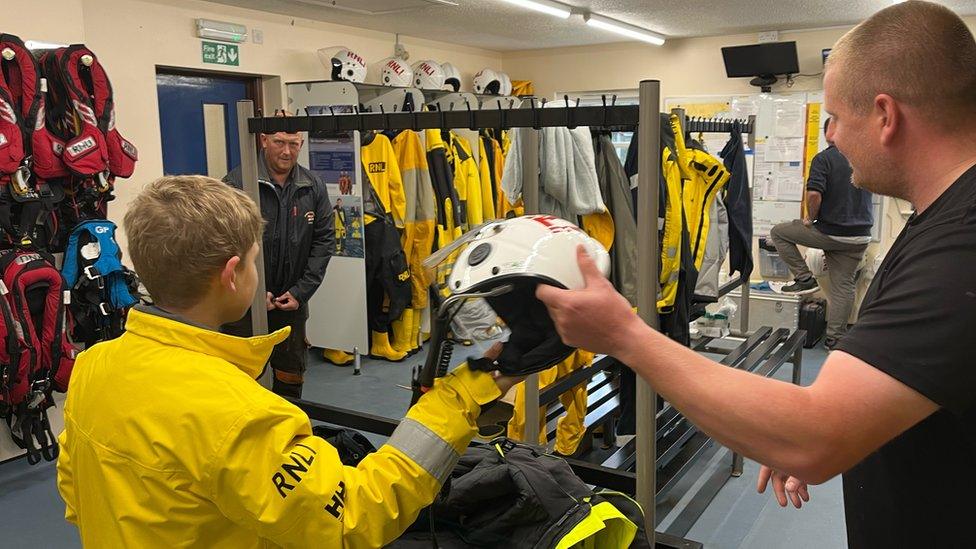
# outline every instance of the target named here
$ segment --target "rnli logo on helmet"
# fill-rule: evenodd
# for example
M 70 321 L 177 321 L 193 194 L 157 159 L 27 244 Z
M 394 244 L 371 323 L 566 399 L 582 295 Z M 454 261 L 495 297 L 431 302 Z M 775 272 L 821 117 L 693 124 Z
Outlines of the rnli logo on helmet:
M 0 118 L 12 124 L 17 124 L 16 114 L 11 105 L 2 99 L 0 99 Z
M 425 62 L 418 66 L 420 70 L 426 74 L 426 75 L 431 76 L 434 74 L 435 70 L 432 66 Z
M 97 146 L 95 139 L 89 136 L 82 140 L 67 146 L 67 151 L 69 159 L 75 159 L 94 150 Z
M 540 215 L 538 216 L 527 216 L 532 220 L 544 225 L 549 231 L 554 233 L 578 231 L 581 232 L 579 228 L 557 217 L 549 215 Z
M 360 65 L 365 66 L 365 60 L 360 56 L 352 52 L 347 51 L 346 54 L 347 59 L 354 61 Z
M 387 67 L 394 71 L 398 75 L 402 75 L 404 72 L 404 68 L 395 60 L 391 60 L 387 63 Z
M 306 220 L 307 224 L 312 225 L 314 222 L 316 216 L 314 211 L 307 211 L 304 216 Z

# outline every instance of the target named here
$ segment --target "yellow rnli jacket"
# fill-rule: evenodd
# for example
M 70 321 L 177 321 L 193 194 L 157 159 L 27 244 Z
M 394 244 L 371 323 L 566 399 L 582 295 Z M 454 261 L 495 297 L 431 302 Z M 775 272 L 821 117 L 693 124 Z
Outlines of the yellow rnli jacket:
M 461 205 L 463 219 L 461 220 L 463 232 L 480 224 L 485 221 L 482 186 L 479 168 L 473 156 L 470 145 L 466 139 L 451 131 L 449 135 L 450 139 L 450 145 L 447 150 L 448 160 L 453 169 L 454 186 Z M 487 190 L 490 194 L 490 185 Z
M 64 411 L 65 430 L 59 438 L 58 488 L 66 503 L 66 519 L 76 524 L 85 547 L 170 548 L 188 546 L 215 548 L 283 547 L 380 547 L 396 538 L 434 498 L 475 432 L 480 406 L 500 396 L 491 376 L 462 367 L 440 381 L 411 409 L 385 445 L 354 468 L 343 466 L 334 447 L 312 434 L 309 418 L 298 408 L 259 385 L 254 378 L 260 374 L 275 344 L 287 338 L 287 328 L 265 336 L 238 338 L 186 324 L 158 310 L 131 311 L 123 337 L 96 345 L 78 357 Z
M 371 184 L 386 213 L 390 214 L 397 228 L 404 228 L 406 213 L 406 199 L 401 171 L 396 154 L 389 138 L 381 134 L 375 134 L 370 141 L 361 147 L 361 162 Z M 374 220 L 373 216 L 366 215 L 365 223 L 369 224 Z
M 411 307 L 417 309 L 426 308 L 428 299 L 428 284 L 422 263 L 431 253 L 435 238 L 436 200 L 427 162 L 427 156 L 417 132 L 406 130 L 399 133 L 392 142 L 399 167 L 405 195 L 405 208 L 404 231 L 401 238 L 401 243 L 409 266 L 412 291 Z

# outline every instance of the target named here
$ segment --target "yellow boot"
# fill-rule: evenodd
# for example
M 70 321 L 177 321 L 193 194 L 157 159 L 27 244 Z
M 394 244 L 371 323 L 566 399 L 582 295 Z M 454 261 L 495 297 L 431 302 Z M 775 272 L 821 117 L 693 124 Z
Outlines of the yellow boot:
M 370 358 L 379 359 L 395 362 L 400 362 L 406 358 L 406 353 L 397 351 L 392 347 L 389 338 L 388 332 L 373 332 L 372 334 L 372 343 L 370 353 Z
M 393 338 L 392 347 L 395 351 L 403 353 L 409 353 L 411 349 L 408 339 L 409 335 L 412 315 L 412 310 L 408 308 L 404 310 L 400 318 L 392 322 Z
M 431 339 L 431 335 L 429 331 L 423 331 L 423 326 L 424 315 L 427 313 L 428 309 L 424 309 L 417 312 L 418 320 L 418 325 L 421 329 L 420 334 L 420 343 L 422 344 L 427 342 Z
M 421 318 L 420 311 L 415 311 L 412 317 L 412 321 L 410 326 L 409 341 L 412 351 L 410 352 L 418 352 L 421 347 L 420 340 Z
M 325 361 L 338 366 L 346 366 L 352 363 L 355 357 L 353 355 L 340 350 L 332 349 L 323 349 L 323 357 Z

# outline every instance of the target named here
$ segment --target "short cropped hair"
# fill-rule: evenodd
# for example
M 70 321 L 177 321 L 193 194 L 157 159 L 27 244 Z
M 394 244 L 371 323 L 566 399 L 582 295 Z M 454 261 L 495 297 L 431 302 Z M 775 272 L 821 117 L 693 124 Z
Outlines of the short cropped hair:
M 207 293 L 215 275 L 220 272 L 228 260 L 235 256 L 243 257 L 261 237 L 264 222 L 256 204 L 247 195 L 223 182 L 209 177 L 192 175 L 163 177 L 149 184 L 133 201 L 124 218 L 129 253 L 136 272 L 157 305 L 184 308 L 195 305 Z
M 947 129 L 970 124 L 976 116 L 976 41 L 964 21 L 948 8 L 934 3 L 912 0 L 882 9 L 844 35 L 834 46 L 828 59 L 828 68 L 836 66 L 841 99 L 858 112 L 867 112 L 878 94 L 887 94 L 899 101 L 923 111 L 937 125 Z

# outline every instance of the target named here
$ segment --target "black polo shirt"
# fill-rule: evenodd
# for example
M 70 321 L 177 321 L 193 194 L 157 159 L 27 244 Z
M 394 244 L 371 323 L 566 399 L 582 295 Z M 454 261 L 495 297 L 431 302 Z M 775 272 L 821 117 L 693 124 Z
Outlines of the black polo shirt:
M 976 168 L 972 167 L 920 215 L 912 216 L 885 258 L 868 291 L 856 325 L 840 342 L 837 349 L 851 354 L 923 394 L 941 407 L 938 411 L 880 448 L 844 475 L 844 491 L 849 545 L 853 547 L 976 547 L 976 409 L 973 405 L 976 393 Z

